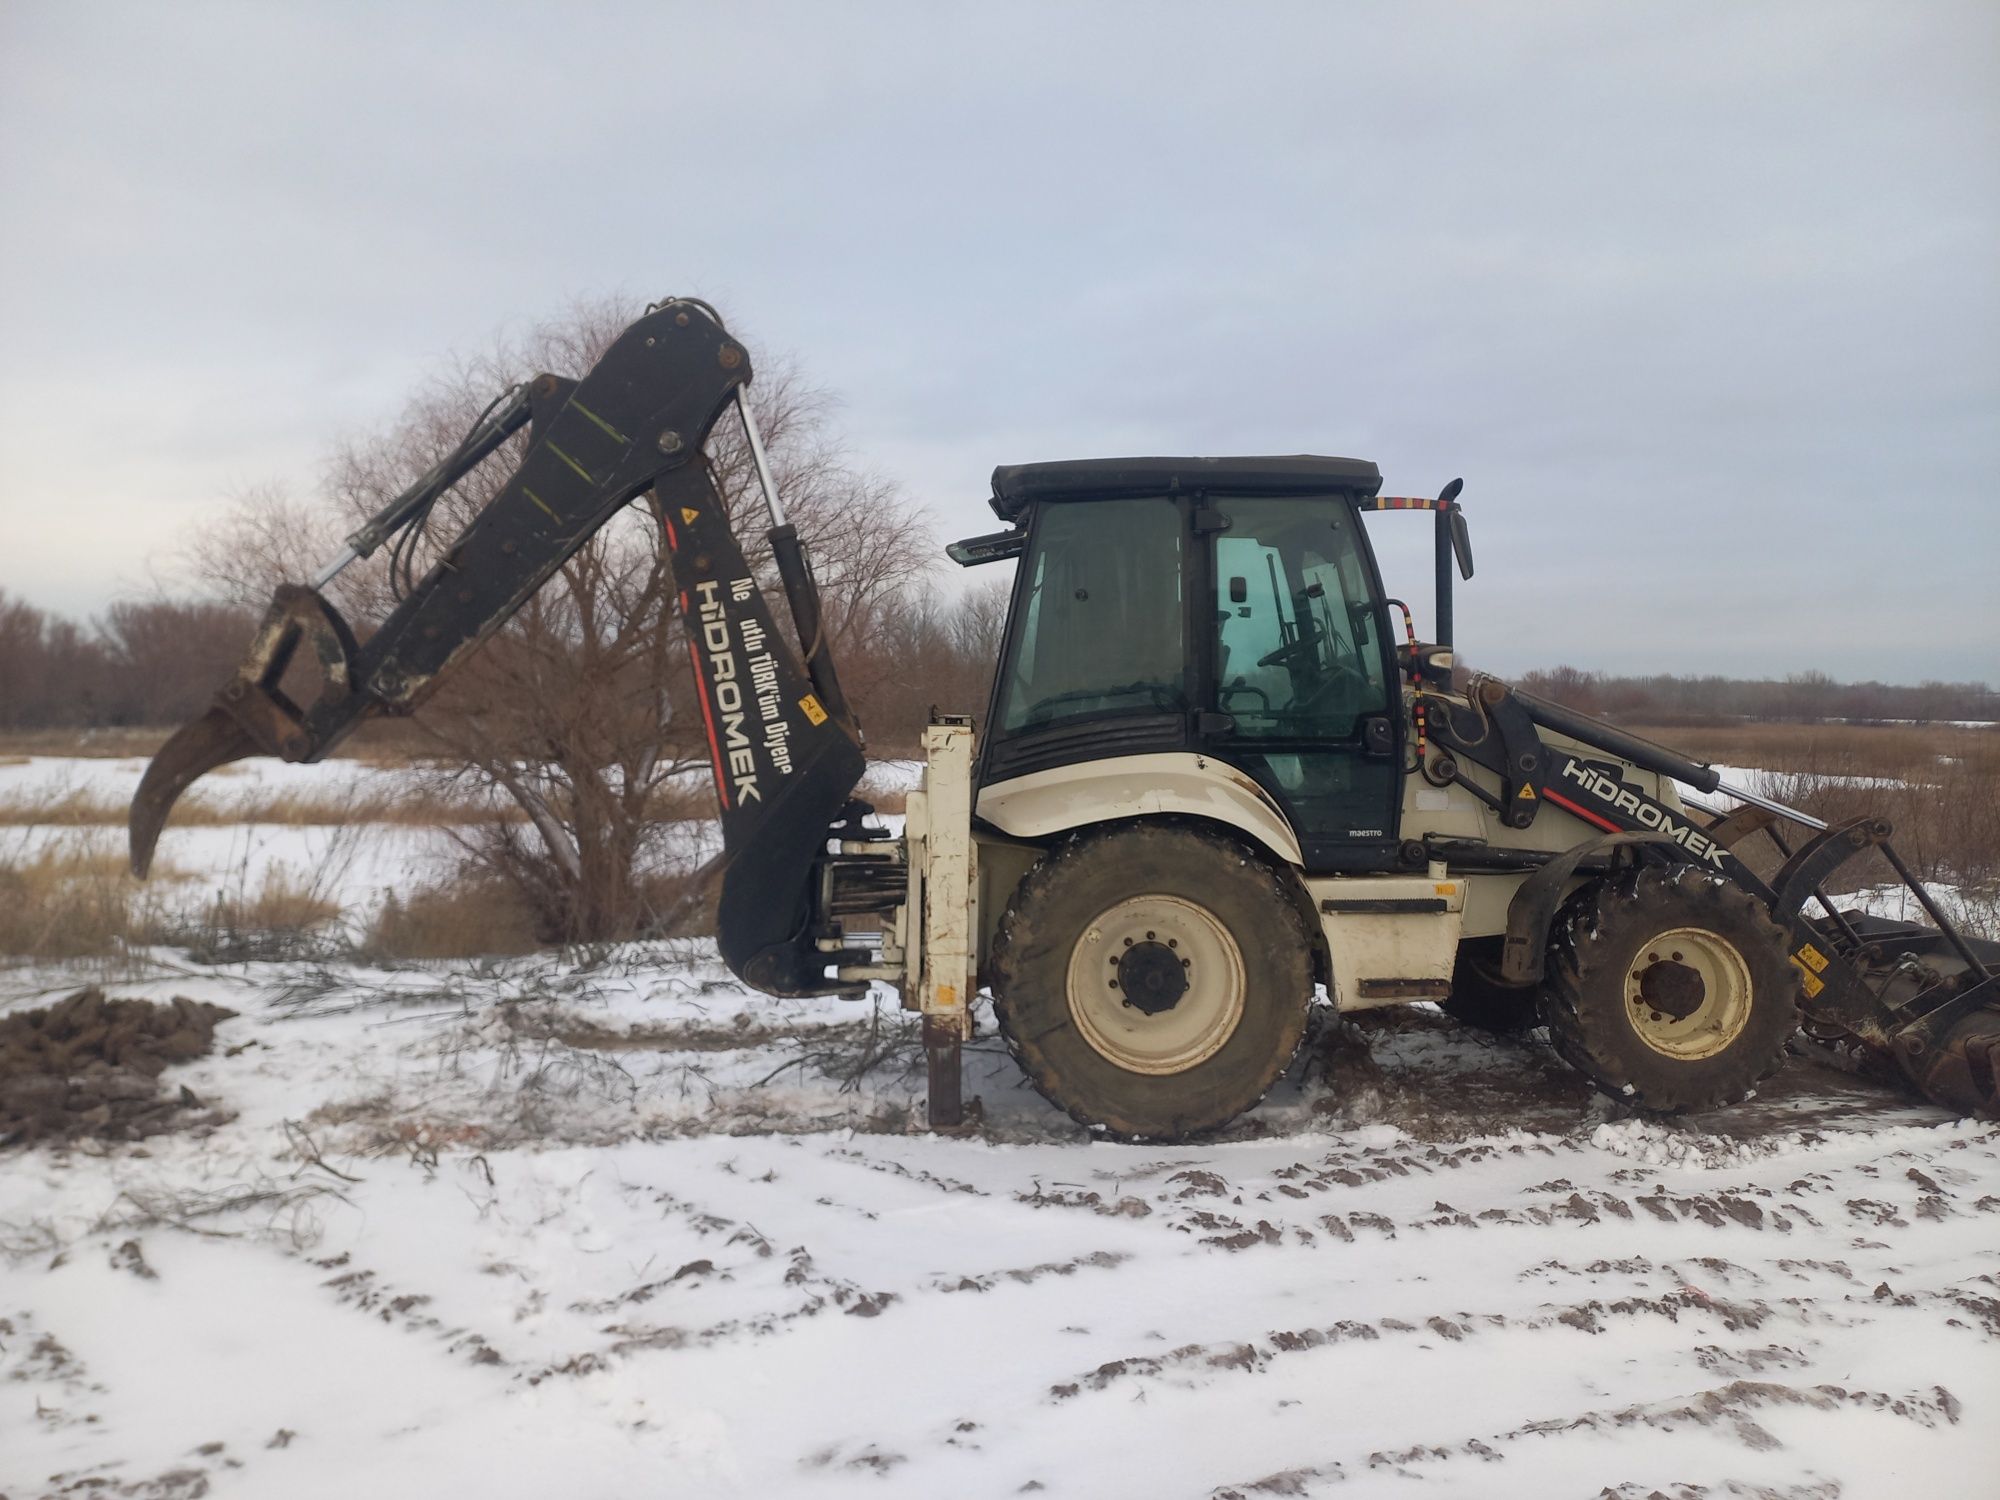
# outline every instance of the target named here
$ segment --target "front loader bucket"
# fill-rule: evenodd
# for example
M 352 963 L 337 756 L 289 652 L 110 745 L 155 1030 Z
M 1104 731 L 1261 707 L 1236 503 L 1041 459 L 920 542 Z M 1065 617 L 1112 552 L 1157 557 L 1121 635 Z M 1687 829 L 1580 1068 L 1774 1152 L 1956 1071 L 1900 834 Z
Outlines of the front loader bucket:
M 1847 912 L 1817 923 L 1817 936 L 1794 955 L 1804 983 L 1806 1016 L 1818 1025 L 1847 1033 L 1934 1103 L 1960 1114 L 2000 1120 L 2000 942 L 1968 936 L 1950 929 Z
M 1851 924 L 1868 945 L 1865 951 L 1887 1014 L 1898 1023 L 1890 1044 L 1902 1073 L 1930 1100 L 1957 1112 L 2000 1121 L 2000 943 L 1951 930 L 1854 918 Z

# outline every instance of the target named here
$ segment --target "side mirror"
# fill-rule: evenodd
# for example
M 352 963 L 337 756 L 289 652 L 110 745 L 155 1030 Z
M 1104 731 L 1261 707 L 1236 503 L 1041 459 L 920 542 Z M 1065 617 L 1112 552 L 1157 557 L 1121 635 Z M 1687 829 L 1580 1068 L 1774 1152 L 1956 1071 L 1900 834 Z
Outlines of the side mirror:
M 1461 577 L 1469 580 L 1474 572 L 1466 524 L 1455 500 L 1463 488 L 1463 480 L 1455 478 L 1443 488 L 1435 505 L 1434 550 L 1436 624 L 1436 643 L 1447 646 L 1453 643 L 1452 574 L 1453 559 Z
M 1247 581 L 1245 577 L 1239 575 L 1230 577 L 1228 585 L 1229 601 L 1235 605 L 1241 605 L 1247 602 Z

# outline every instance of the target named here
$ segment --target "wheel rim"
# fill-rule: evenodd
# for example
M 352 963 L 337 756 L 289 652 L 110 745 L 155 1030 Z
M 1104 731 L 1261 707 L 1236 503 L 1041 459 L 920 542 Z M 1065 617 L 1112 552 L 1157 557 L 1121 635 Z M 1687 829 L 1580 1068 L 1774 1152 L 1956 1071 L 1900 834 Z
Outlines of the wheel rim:
M 1109 1062 L 1130 1072 L 1158 1076 L 1184 1072 L 1215 1054 L 1232 1036 L 1244 1012 L 1246 981 L 1241 950 L 1227 929 L 1206 909 L 1177 897 L 1149 895 L 1127 899 L 1099 914 L 1077 939 L 1068 968 L 1067 997 L 1071 1017 L 1088 1044 Z
M 1749 966 L 1736 946 L 1707 928 L 1678 928 L 1657 935 L 1641 948 L 1628 968 L 1623 989 L 1628 1016 L 1636 1034 L 1652 1050 L 1678 1060 L 1697 1061 L 1719 1055 L 1741 1034 L 1751 1014 L 1753 987 Z

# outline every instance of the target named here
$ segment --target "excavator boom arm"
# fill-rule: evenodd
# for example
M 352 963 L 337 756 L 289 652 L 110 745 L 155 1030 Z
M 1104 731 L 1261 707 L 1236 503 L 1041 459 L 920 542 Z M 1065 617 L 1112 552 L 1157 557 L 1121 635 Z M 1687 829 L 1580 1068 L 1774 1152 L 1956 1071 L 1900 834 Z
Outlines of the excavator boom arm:
M 425 515 L 440 495 L 527 426 L 530 440 L 517 468 L 364 642 L 314 587 L 281 585 L 244 661 L 205 713 L 173 736 L 150 763 L 129 813 L 133 871 L 143 876 L 176 799 L 204 772 L 261 753 L 307 763 L 324 757 L 367 717 L 410 712 L 552 577 L 618 510 L 650 489 L 664 525 L 692 660 L 725 833 L 720 943 L 726 960 L 750 982 L 781 993 L 830 988 L 809 925 L 814 856 L 864 768 L 859 733 L 841 693 L 821 629 L 817 592 L 795 529 L 783 521 L 755 427 L 741 394 L 753 375 L 747 353 L 704 303 L 670 299 L 632 323 L 579 381 L 543 374 L 501 401 L 455 450 L 349 538 L 344 556 L 320 575 L 319 584 Z M 782 639 L 705 463 L 704 444 L 730 404 L 738 405 L 773 515 L 772 550 L 800 640 L 799 657 Z M 295 705 L 278 686 L 300 643 L 309 640 L 320 661 L 322 688 L 311 705 Z

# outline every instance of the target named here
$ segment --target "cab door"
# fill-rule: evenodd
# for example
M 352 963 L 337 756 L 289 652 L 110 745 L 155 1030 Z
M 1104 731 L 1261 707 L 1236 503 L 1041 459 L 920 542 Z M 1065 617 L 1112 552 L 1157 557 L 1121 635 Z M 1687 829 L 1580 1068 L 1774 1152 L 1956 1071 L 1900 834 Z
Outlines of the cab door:
M 1209 598 L 1202 748 L 1251 774 L 1289 813 L 1309 870 L 1378 869 L 1392 856 L 1397 836 L 1402 748 L 1398 689 L 1373 558 L 1351 504 L 1339 497 L 1210 499 Z

